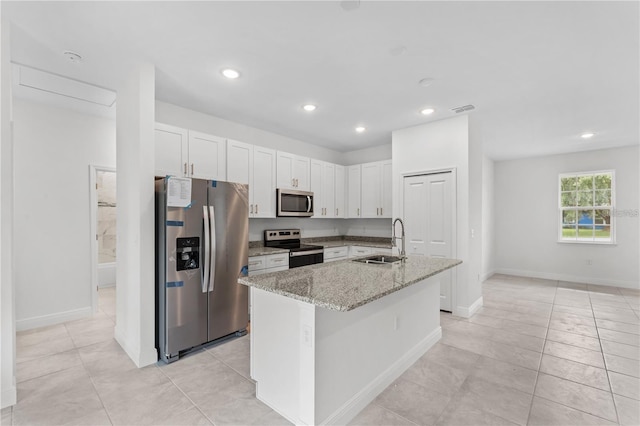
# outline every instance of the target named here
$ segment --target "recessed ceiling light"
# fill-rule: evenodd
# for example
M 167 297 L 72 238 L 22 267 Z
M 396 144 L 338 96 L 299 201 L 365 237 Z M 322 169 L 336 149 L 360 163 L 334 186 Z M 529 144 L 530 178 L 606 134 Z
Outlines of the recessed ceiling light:
M 302 106 L 302 109 L 308 112 L 312 112 L 312 111 L 316 110 L 317 106 L 312 104 L 306 104 Z
M 360 127 L 356 127 L 355 130 L 356 132 L 361 133 L 365 131 L 366 129 L 365 127 L 359 126 Z
M 227 68 L 228 69 L 223 69 L 221 72 L 223 75 L 224 76 L 229 79 L 235 79 L 239 77 L 240 75 L 241 74 L 237 71 L 233 69 Z
M 360 7 L 360 0 L 344 0 L 340 2 L 340 4 L 341 8 L 346 11 L 350 11 L 355 10 Z
M 432 78 L 424 78 L 420 80 L 418 84 L 424 87 L 426 87 L 430 85 L 434 82 L 434 79 Z
M 581 135 L 581 137 L 584 139 L 588 139 L 592 138 L 595 134 L 591 132 L 586 132 Z
M 66 51 L 62 53 L 65 57 L 67 59 L 71 62 L 76 63 L 78 63 L 82 61 L 82 56 L 79 54 L 75 52 L 71 51 Z
M 423 115 L 430 115 L 434 113 L 435 111 L 435 109 L 433 108 L 426 108 L 424 109 L 423 109 L 419 112 Z

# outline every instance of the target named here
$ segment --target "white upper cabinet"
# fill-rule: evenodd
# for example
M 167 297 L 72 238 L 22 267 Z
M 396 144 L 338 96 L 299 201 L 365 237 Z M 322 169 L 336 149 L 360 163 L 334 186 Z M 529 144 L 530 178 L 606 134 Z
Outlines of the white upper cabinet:
M 345 166 L 335 165 L 335 217 L 340 218 L 346 218 L 345 199 L 345 189 L 346 185 L 345 176 Z
M 188 175 L 194 178 L 204 179 L 219 180 L 223 181 L 227 180 L 226 171 L 226 140 L 215 136 L 193 131 L 188 131 L 189 168 Z
M 304 191 L 310 191 L 310 159 L 307 157 L 299 156 L 281 151 L 277 151 L 277 188 L 294 189 Z
M 226 144 L 224 139 L 218 137 L 163 124 L 157 123 L 155 127 L 155 175 L 160 176 L 170 175 L 175 176 L 217 180 L 226 180 Z
M 391 198 L 392 178 L 391 170 L 392 164 L 390 160 L 361 164 L 361 209 L 363 218 L 386 218 L 391 217 L 391 208 L 392 202 Z
M 183 129 L 158 123 L 155 125 L 155 176 L 177 176 L 181 177 L 186 175 L 187 171 L 188 140 L 187 131 Z
M 271 218 L 276 217 L 276 201 L 275 197 L 276 171 L 276 151 L 233 140 L 227 140 L 227 173 L 228 181 L 249 184 L 249 217 Z
M 276 217 L 276 151 L 271 149 L 254 146 L 253 165 L 253 190 L 249 189 L 253 197 L 251 201 L 254 211 L 251 217 L 270 218 Z
M 353 165 L 348 167 L 347 168 L 347 213 L 346 217 L 351 218 L 361 218 L 361 165 Z
M 318 160 L 311 160 L 311 184 L 310 188 L 314 195 L 314 214 L 313 218 L 331 218 L 344 217 L 344 167 Z M 341 201 L 337 200 L 337 193 L 341 197 Z

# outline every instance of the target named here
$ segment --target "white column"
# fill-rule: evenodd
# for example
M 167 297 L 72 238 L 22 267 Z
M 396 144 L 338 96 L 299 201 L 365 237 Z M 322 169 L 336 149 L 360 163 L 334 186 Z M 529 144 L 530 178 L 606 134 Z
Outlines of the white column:
M 145 63 L 136 66 L 118 88 L 116 117 L 117 181 L 117 234 L 116 319 L 115 338 L 139 368 L 157 361 L 155 346 L 154 246 L 154 134 L 155 108 L 155 70 L 153 65 Z
M 0 133 L 1 137 L 0 154 L 0 301 L 0 382 L 1 386 L 0 407 L 4 408 L 15 404 L 17 398 L 15 372 L 15 312 L 14 285 L 12 264 L 13 228 L 13 155 L 11 100 L 10 29 L 10 24 L 0 16 Z

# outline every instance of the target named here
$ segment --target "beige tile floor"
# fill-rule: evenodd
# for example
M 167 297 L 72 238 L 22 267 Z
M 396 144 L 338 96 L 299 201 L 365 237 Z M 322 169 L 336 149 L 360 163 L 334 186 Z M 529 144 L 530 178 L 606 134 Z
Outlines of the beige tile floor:
M 484 307 L 469 320 L 442 313 L 443 338 L 352 421 L 356 425 L 512 425 L 640 425 L 640 291 L 607 287 L 495 275 L 483 285 Z M 92 318 L 19 333 L 17 339 L 18 405 L 2 411 L 2 424 L 29 425 L 171 424 L 180 425 L 204 424 L 271 425 L 288 424 L 285 420 L 255 398 L 255 385 L 249 378 L 249 339 L 245 337 L 199 351 L 176 363 L 137 369 L 113 339 L 115 293 L 113 289 L 100 290 L 100 312 Z

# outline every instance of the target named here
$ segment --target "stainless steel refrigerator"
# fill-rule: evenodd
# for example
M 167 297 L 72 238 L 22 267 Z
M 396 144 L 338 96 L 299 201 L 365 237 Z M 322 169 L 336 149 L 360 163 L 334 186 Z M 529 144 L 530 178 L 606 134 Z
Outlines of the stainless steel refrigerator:
M 168 207 L 168 178 L 156 178 L 156 311 L 157 335 L 156 344 L 160 359 L 169 362 L 177 360 L 180 354 L 192 348 L 234 333 L 245 333 L 248 322 L 248 287 L 237 283 L 238 276 L 246 275 L 248 260 L 248 186 L 243 184 L 195 179 L 191 181 L 190 205 L 186 207 Z

